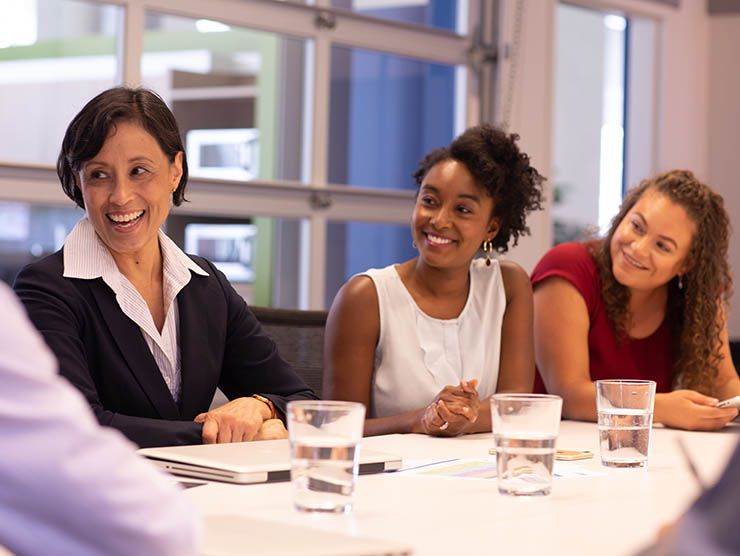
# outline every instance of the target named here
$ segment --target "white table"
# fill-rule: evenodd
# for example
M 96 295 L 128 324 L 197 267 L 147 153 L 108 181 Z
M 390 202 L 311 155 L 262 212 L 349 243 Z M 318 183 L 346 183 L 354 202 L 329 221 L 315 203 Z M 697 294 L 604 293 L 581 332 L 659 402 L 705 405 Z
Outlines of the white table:
M 544 497 L 521 498 L 499 495 L 495 480 L 425 476 L 401 472 L 359 477 L 354 512 L 350 516 L 306 514 L 293 510 L 290 483 L 236 486 L 215 482 L 188 490 L 188 495 L 205 518 L 213 520 L 220 516 L 242 516 L 371 538 L 392 539 L 412 547 L 416 554 L 563 554 L 629 555 L 653 540 L 659 526 L 678 517 L 698 494 L 699 489 L 688 469 L 676 443 L 676 436 L 682 436 L 704 479 L 709 482 L 717 478 L 735 445 L 738 430 L 730 428 L 714 433 L 696 433 L 657 428 L 653 432 L 648 469 L 613 469 L 600 466 L 596 424 L 563 421 L 557 445 L 561 449 L 591 449 L 595 455 L 594 459 L 555 464 L 579 466 L 599 473 L 595 476 L 554 479 L 552 495 Z M 490 433 L 446 439 L 415 435 L 393 435 L 363 439 L 363 446 L 399 454 L 407 461 L 459 458 L 486 458 L 493 441 Z M 248 553 L 250 542 L 246 539 L 240 549 Z

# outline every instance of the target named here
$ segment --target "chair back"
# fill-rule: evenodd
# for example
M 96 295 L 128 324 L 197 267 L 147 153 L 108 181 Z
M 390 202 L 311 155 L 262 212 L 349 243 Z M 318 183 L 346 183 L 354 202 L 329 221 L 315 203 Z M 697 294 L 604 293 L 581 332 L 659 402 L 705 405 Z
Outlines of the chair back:
M 322 392 L 324 333 L 327 316 L 327 311 L 317 311 L 282 309 L 250 306 L 250 308 L 266 332 L 276 344 L 280 355 L 293 367 L 296 372 L 317 395 L 321 398 Z

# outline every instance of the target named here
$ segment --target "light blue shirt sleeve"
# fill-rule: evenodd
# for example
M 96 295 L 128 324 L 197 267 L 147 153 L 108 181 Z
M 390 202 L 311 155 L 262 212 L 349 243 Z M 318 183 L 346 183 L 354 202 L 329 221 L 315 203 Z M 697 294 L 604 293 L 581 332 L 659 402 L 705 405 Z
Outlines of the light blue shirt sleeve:
M 116 431 L 100 427 L 80 394 L 57 374 L 55 360 L 39 334 L 29 322 L 20 304 L 6 285 L 0 283 L 0 436 L 3 446 L 0 461 L 0 545 L 17 554 L 105 555 L 189 555 L 195 553 L 200 536 L 200 522 L 188 499 L 172 480 L 134 453 L 135 446 Z

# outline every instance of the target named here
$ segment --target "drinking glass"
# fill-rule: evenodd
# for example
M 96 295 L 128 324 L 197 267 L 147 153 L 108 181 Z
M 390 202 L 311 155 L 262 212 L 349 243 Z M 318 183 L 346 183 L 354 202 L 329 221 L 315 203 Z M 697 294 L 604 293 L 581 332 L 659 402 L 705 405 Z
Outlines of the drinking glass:
M 558 435 L 562 406 L 562 398 L 554 395 L 522 394 L 494 394 L 491 398 L 491 413 L 496 451 L 498 487 L 500 493 L 510 495 L 548 495 L 551 491 L 553 465 L 556 439 Z
M 643 467 L 647 465 L 652 425 L 656 382 L 648 380 L 597 380 L 596 385 L 596 393 L 601 459 L 603 465 L 613 467 Z
M 301 511 L 348 512 L 352 510 L 353 497 L 359 462 L 359 444 L 363 434 L 365 407 L 362 403 L 335 401 L 292 401 L 287 404 L 287 416 L 291 458 L 291 478 L 294 494 L 294 506 Z

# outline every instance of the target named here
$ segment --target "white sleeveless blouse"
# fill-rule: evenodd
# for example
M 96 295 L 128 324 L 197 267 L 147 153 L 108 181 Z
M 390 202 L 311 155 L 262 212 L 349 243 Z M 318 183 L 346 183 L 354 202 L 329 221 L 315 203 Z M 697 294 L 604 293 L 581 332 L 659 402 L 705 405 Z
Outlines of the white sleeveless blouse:
M 401 280 L 394 265 L 379 269 L 370 269 L 364 273 L 373 280 L 378 297 L 380 320 L 379 341 L 375 352 L 374 371 L 369 417 L 381 417 L 399 414 L 409 410 L 422 408 L 429 404 L 445 385 L 458 385 L 460 380 L 479 379 L 478 390 L 481 400 L 495 393 L 498 380 L 502 324 L 506 306 L 506 298 L 499 263 L 494 260 L 488 268 L 483 259 L 475 259 L 470 266 L 470 290 L 466 304 L 457 318 L 445 320 L 430 317 L 418 307 Z

